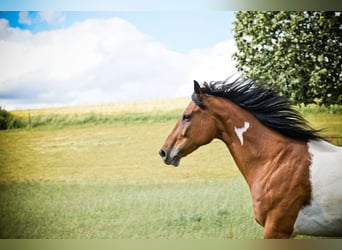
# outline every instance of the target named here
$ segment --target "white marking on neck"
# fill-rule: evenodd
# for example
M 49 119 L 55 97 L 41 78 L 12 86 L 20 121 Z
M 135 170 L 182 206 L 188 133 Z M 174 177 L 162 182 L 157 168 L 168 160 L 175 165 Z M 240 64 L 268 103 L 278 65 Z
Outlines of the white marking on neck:
M 245 121 L 244 124 L 245 125 L 241 128 L 236 128 L 238 127 L 233 128 L 235 129 L 235 132 L 239 139 L 241 143 L 242 146 L 244 142 L 243 135 L 248 129 L 250 127 L 250 123 Z

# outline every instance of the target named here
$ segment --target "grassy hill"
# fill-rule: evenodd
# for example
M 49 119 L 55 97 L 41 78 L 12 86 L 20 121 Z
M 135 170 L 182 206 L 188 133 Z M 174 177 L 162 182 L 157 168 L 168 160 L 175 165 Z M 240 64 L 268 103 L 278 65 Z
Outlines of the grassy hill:
M 159 122 L 176 121 L 189 102 L 191 98 L 178 98 L 174 99 L 165 99 L 146 101 L 128 102 L 112 103 L 93 105 L 69 106 L 37 109 L 25 110 L 17 110 L 11 112 L 17 120 L 16 125 L 22 128 L 31 128 L 48 126 L 52 128 L 63 128 L 66 126 L 79 126 L 109 124 L 113 125 L 136 124 L 142 124 Z M 305 117 L 314 128 L 319 129 L 323 129 L 322 134 L 333 143 L 338 145 L 342 145 L 342 106 L 335 105 L 328 108 L 322 106 L 312 105 L 297 107 L 298 111 Z
M 179 98 L 168 100 L 166 99 L 147 101 L 112 103 L 96 105 L 88 105 L 74 106 L 58 107 L 37 109 L 12 111 L 11 113 L 16 117 L 23 128 L 31 128 L 44 126 L 61 127 L 73 125 L 98 124 L 117 124 L 157 122 L 172 120 L 178 117 L 182 110 L 189 102 L 189 98 Z

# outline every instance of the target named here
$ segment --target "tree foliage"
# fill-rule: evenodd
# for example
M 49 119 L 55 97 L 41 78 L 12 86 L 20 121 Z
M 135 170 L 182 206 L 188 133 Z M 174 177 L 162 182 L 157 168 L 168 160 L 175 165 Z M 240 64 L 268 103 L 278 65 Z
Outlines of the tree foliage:
M 0 130 L 3 130 L 17 128 L 21 127 L 20 121 L 15 118 L 12 114 L 4 109 L 0 106 Z
M 237 63 L 238 70 L 248 77 L 255 79 L 279 90 L 281 94 L 291 97 L 295 102 L 306 104 L 316 102 L 326 105 L 335 104 L 342 104 L 342 12 L 284 12 L 237 12 L 234 24 L 234 35 L 238 50 L 233 56 Z

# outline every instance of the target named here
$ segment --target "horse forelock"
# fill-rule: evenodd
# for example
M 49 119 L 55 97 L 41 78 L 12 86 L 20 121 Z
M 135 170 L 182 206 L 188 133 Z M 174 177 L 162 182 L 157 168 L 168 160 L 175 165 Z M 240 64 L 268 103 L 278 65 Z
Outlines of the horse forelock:
M 193 93 L 191 97 L 194 103 L 202 109 L 206 109 L 207 107 L 203 102 L 199 96 L 195 93 Z

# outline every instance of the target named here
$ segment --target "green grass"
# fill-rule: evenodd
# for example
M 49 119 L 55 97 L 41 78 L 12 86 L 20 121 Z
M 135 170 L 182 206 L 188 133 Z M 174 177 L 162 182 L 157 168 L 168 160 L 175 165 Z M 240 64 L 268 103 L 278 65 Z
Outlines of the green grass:
M 241 187 L 247 189 L 246 185 L 240 177 L 230 182 L 224 181 L 200 183 L 136 184 L 118 184 L 114 183 L 98 184 L 61 184 L 30 182 L 12 183 L 0 186 L 2 193 L 0 207 L 2 218 L 0 228 L 0 238 L 96 238 L 129 239 L 214 239 L 241 238 L 260 238 L 262 234 L 262 229 L 253 222 L 250 199 L 247 192 L 241 192 Z
M 338 106 L 331 109 L 328 109 L 324 107 L 310 106 L 305 108 L 300 109 L 300 111 L 303 115 L 315 129 L 322 129 L 321 134 L 329 141 L 336 145 L 342 146 L 342 107 Z
M 0 131 L 0 238 L 96 238 L 127 239 L 199 239 L 262 238 L 262 229 L 253 218 L 250 196 L 247 185 L 241 176 L 224 144 L 216 140 L 183 159 L 180 166 L 176 168 L 164 165 L 158 155 L 158 151 L 182 111 L 170 110 L 163 113 L 151 110 L 140 113 L 131 112 L 102 114 L 93 113 L 90 122 L 66 124 L 64 120 L 68 117 L 80 117 L 90 115 L 86 113 L 69 113 L 65 110 L 63 114 L 52 114 L 60 117 L 64 116 L 59 125 L 55 121 L 33 128 Z M 325 134 L 342 136 L 342 113 L 320 110 L 310 107 L 314 110 L 305 110 L 305 116 L 315 128 L 327 127 Z M 101 121 L 93 122 L 101 117 L 112 117 L 106 122 Z M 335 138 L 333 142 L 342 146 L 341 139 Z M 48 110 L 43 114 L 38 112 L 36 116 L 47 116 Z

